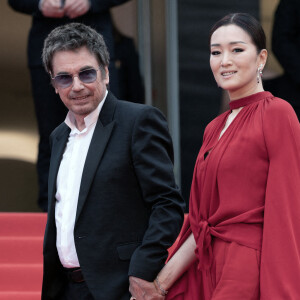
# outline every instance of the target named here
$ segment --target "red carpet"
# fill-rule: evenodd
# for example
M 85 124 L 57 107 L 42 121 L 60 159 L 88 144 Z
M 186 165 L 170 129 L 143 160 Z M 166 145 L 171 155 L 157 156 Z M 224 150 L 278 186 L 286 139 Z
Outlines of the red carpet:
M 46 214 L 42 213 L 0 213 L 0 289 L 0 300 L 40 300 L 41 295 L 42 275 L 42 254 L 43 238 L 46 221 Z
M 42 262 L 43 258 L 42 254 L 43 242 L 43 238 L 47 215 L 44 213 L 0 213 L 0 300 L 40 300 L 41 296 L 42 274 Z

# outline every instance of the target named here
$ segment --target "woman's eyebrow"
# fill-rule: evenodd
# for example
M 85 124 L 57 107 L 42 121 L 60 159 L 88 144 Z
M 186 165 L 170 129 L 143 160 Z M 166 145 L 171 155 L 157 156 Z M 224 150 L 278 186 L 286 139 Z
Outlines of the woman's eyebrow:
M 230 45 L 234 44 L 238 44 L 242 43 L 243 44 L 247 44 L 245 42 L 241 41 L 233 41 L 229 43 Z M 214 44 L 211 44 L 211 48 L 212 47 L 220 46 L 222 44 L 216 44 L 218 43 Z

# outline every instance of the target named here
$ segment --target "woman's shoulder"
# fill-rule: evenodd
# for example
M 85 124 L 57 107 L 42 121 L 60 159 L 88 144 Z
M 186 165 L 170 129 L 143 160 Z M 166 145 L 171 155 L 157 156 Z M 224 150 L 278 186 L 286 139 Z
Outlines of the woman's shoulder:
M 286 101 L 280 98 L 272 96 L 264 101 L 264 108 L 262 113 L 263 127 L 266 136 L 272 137 L 277 140 L 281 135 L 293 132 L 295 134 L 298 136 L 300 135 L 300 126 L 299 121 L 295 112 L 291 105 Z
M 289 103 L 285 100 L 272 95 L 264 101 L 264 114 L 265 118 L 278 119 L 284 119 L 288 116 L 297 119 L 296 113 L 290 103 Z
M 270 107 L 275 108 L 285 107 L 286 108 L 291 108 L 292 106 L 285 100 L 281 98 L 277 97 L 274 95 L 270 93 L 269 92 L 269 96 L 266 99 L 270 106 Z

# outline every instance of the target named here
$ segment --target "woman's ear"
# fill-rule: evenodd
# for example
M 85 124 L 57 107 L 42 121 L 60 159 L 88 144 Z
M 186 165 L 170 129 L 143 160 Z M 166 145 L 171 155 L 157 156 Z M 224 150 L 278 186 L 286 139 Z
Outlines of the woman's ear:
M 259 65 L 263 65 L 263 67 L 264 67 L 267 61 L 268 53 L 266 49 L 262 49 L 259 54 L 259 59 L 258 61 Z

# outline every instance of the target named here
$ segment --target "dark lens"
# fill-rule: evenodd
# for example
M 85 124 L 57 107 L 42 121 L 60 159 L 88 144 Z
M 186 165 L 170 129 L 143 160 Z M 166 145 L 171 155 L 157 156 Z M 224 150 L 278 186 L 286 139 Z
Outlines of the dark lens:
M 54 78 L 55 84 L 56 84 L 61 87 L 63 87 L 61 88 L 67 87 L 71 85 L 73 80 L 72 76 L 69 74 L 60 74 L 62 75 L 58 75 Z
M 84 70 L 80 72 L 79 72 L 78 76 L 81 81 L 85 83 L 90 83 L 95 81 L 97 77 L 97 71 L 94 69 L 86 69 L 88 70 Z

